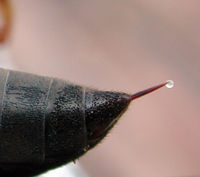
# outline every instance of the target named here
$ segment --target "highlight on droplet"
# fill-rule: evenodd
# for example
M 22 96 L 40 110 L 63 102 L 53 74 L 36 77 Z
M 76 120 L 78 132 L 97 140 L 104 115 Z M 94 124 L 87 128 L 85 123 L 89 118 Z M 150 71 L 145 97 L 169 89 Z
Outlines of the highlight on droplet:
M 167 80 L 166 83 L 166 87 L 169 88 L 173 88 L 174 86 L 174 81 L 170 80 Z

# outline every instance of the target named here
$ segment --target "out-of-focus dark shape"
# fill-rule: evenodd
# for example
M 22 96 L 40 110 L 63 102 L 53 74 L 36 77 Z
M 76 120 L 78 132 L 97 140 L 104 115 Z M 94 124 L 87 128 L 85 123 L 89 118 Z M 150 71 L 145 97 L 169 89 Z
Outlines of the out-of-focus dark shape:
M 11 22 L 11 8 L 10 4 L 8 0 L 0 0 L 0 10 L 1 14 L 0 15 L 3 17 L 1 17 L 3 21 L 2 26 L 0 28 L 0 43 L 2 43 L 6 40 L 10 30 Z

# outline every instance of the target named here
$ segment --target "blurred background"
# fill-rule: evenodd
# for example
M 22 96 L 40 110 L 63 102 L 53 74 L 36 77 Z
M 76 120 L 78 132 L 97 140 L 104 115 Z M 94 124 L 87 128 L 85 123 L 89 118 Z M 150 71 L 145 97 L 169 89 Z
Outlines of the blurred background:
M 121 119 L 117 125 L 103 142 L 78 160 L 82 170 L 90 177 L 200 177 L 200 108 L 200 19 L 200 0 L 169 0 L 165 1 L 151 0 L 128 0 L 124 1 L 108 0 L 86 0 L 82 1 L 60 0 L 11 0 L 12 10 L 12 24 L 10 33 L 6 42 L 2 43 L 0 47 L 0 66 L 37 74 L 62 78 L 75 83 L 103 90 L 112 90 L 133 93 L 172 78 L 176 86 L 172 89 L 163 88 L 152 94 L 137 100 L 130 105 L 128 110 Z

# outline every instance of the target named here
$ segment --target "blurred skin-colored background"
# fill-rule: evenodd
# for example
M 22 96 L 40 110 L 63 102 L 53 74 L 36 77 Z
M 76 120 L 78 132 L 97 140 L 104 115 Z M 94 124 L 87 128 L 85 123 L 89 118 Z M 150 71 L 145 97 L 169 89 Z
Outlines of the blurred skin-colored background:
M 6 45 L 12 59 L 14 69 L 49 76 L 62 78 L 80 84 L 103 90 L 113 90 L 133 93 L 172 78 L 175 82 L 175 87 L 171 89 L 163 88 L 157 92 L 137 100 L 131 104 L 128 110 L 108 136 L 103 142 L 84 156 L 80 158 L 79 162 L 90 176 L 96 177 L 173 177 L 200 176 L 200 108 L 200 19 L 200 0 L 169 0 L 165 1 L 151 0 L 128 0 L 124 1 L 108 0 L 77 1 L 63 0 L 12 0 L 13 12 L 13 25 L 9 40 Z

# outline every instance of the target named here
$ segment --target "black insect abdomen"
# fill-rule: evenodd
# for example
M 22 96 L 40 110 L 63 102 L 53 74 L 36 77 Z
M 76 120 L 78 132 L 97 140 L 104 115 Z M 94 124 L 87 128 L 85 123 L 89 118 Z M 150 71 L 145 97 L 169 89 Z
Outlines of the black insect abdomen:
M 76 159 L 92 148 L 100 142 L 114 125 L 120 116 L 125 110 L 129 104 L 132 98 L 130 95 L 124 93 L 99 91 L 85 88 L 62 80 L 25 73 L 0 69 L 0 176 L 27 176 L 35 175 L 50 169 L 61 165 Z
M 6 79 L 4 85 L 3 96 L 1 102 L 2 106 L 1 113 L 1 121 L 0 138 L 1 142 L 0 151 L 0 161 L 6 162 L 19 163 L 26 163 L 30 162 L 35 163 L 42 162 L 44 159 L 44 142 L 45 138 L 44 129 L 45 124 L 44 115 L 46 107 L 47 97 L 50 82 L 50 78 L 41 77 L 30 74 L 26 74 L 18 72 L 12 71 L 8 71 L 0 70 L 0 72 L 6 72 Z
M 61 80 L 55 79 L 57 80 L 53 80 L 51 88 L 49 95 L 47 111 L 46 112 L 46 144 L 45 148 L 46 156 L 46 160 L 50 162 L 52 161 L 55 162 L 55 158 L 60 161 L 62 158 L 66 163 L 68 160 L 72 160 L 78 157 L 83 151 L 85 144 L 85 135 L 86 137 L 85 130 L 84 109 L 84 105 L 83 101 L 84 99 L 84 95 L 83 88 L 79 86 L 73 84 L 69 84 Z M 64 155 L 63 152 L 67 152 Z
M 55 162 L 54 156 L 59 160 L 63 158 L 66 162 L 73 159 L 83 152 L 85 140 L 85 127 L 83 101 L 83 91 L 82 87 L 73 85 L 61 80 L 24 73 L 15 71 L 11 71 L 0 69 L 0 82 L 1 80 L 0 90 L 0 163 L 23 163 L 27 164 L 32 163 L 32 164 L 53 163 Z M 62 153 L 66 151 L 66 155 Z

